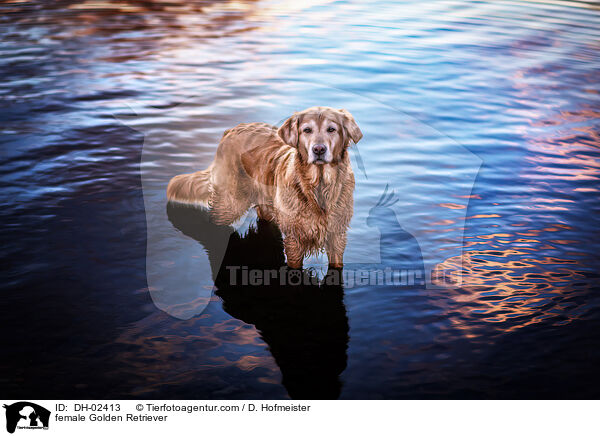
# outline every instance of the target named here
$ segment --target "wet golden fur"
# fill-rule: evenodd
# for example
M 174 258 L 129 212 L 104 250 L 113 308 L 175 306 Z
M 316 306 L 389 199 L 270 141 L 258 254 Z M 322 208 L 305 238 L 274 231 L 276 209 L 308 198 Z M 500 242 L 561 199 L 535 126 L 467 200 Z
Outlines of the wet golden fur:
M 260 218 L 275 221 L 282 230 L 288 265 L 294 268 L 300 268 L 305 256 L 325 248 L 330 266 L 340 268 L 343 264 L 347 229 L 353 214 L 354 177 L 347 150 L 351 142 L 357 143 L 363 136 L 350 112 L 323 107 L 314 107 L 294 114 L 279 128 L 263 123 L 241 124 L 225 132 L 218 147 L 214 161 L 206 170 L 175 176 L 167 186 L 168 201 L 210 206 L 212 219 L 218 224 L 228 225 L 240 218 L 250 207 L 255 207 Z M 321 155 L 311 152 L 315 144 L 322 144 L 327 147 L 327 153 Z

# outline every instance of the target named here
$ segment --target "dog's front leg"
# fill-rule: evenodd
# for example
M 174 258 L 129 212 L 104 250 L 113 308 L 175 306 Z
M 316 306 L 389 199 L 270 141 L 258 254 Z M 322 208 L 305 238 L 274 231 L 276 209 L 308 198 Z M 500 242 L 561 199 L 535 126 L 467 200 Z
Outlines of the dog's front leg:
M 303 264 L 304 253 L 302 247 L 300 243 L 297 239 L 293 237 L 287 236 L 284 241 L 285 253 L 287 257 L 287 263 L 288 267 L 296 269 L 302 268 Z
M 346 231 L 337 232 L 332 232 L 328 233 L 326 240 L 326 250 L 328 258 L 329 268 L 343 268 L 343 256 L 345 249 L 347 238 Z

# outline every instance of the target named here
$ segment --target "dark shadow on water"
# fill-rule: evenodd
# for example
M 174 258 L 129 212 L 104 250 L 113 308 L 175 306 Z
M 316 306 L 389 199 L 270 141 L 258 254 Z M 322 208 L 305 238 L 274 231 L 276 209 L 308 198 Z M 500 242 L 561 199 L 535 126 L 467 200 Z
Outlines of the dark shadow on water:
M 276 225 L 261 220 L 242 237 L 229 226 L 218 226 L 210 222 L 207 211 L 168 204 L 167 209 L 168 217 L 174 226 L 186 235 L 195 239 L 206 249 L 211 265 L 217 295 L 222 299 L 224 310 L 232 316 L 248 324 L 254 325 L 269 348 L 282 373 L 282 383 L 292 399 L 337 399 L 341 392 L 341 382 L 339 377 L 346 367 L 349 329 L 345 306 L 343 301 L 344 289 L 340 284 L 329 284 L 327 279 L 318 284 L 303 271 L 300 285 L 281 284 L 281 274 L 287 274 L 283 249 L 282 235 Z M 276 271 L 278 275 L 260 285 L 248 285 L 245 267 L 249 270 Z M 329 271 L 331 277 L 337 271 Z

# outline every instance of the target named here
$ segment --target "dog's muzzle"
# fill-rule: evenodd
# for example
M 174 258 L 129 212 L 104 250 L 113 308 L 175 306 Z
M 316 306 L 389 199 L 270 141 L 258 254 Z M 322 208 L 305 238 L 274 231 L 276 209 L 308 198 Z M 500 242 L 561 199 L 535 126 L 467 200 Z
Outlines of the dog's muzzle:
M 315 163 L 319 164 L 328 163 L 331 161 L 331 154 L 328 147 L 324 144 L 314 144 L 311 149 L 311 158 L 309 163 Z

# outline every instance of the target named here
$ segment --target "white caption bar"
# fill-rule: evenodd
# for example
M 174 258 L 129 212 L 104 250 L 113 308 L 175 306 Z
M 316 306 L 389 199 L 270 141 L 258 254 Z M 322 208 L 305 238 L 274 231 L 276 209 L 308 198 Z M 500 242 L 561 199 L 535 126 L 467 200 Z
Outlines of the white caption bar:
M 164 436 L 167 431 L 171 435 L 210 432 L 223 432 L 227 434 L 298 435 L 313 432 L 320 434 L 349 434 L 462 435 L 471 435 L 542 434 L 546 435 L 585 434 L 598 431 L 593 415 L 597 412 L 600 401 L 350 401 L 178 401 L 164 400 L 92 401 L 54 401 L 34 400 L 3 400 L 4 410 L 1 430 L 20 436 L 35 435 L 95 435 L 139 433 Z

